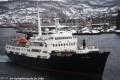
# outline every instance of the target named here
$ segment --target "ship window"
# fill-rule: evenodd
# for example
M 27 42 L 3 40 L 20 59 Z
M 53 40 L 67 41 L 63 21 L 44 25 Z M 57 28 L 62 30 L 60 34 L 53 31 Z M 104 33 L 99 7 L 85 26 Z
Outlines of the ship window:
M 28 52 L 30 52 L 30 49 L 27 49 Z
M 60 46 L 60 44 L 57 45 Z
M 37 49 L 33 49 L 30 51 L 35 52 L 39 52 L 41 51 Z
M 20 50 L 20 48 L 16 48 L 16 50 Z
M 41 43 L 38 45 L 43 46 L 43 44 Z
M 75 45 L 75 43 L 72 43 L 72 45 Z
M 67 42 L 66 45 L 67 46 L 68 46 Z
M 55 46 L 53 43 L 53 48 Z
M 72 45 L 75 45 L 73 42 Z
M 71 43 L 71 45 L 74 45 L 74 43 Z
M 57 37 L 54 39 L 57 40 L 59 38 Z
M 53 39 L 53 37 L 48 38 L 51 39 Z
M 71 44 L 72 43 L 69 43 L 69 47 Z
M 63 46 L 63 44 L 60 45 Z
M 57 47 L 57 44 L 56 45 Z
M 47 44 L 44 46 L 47 47 Z
M 16 48 L 13 47 L 12 49 L 14 50 Z
M 43 51 L 43 53 L 47 53 L 47 51 Z

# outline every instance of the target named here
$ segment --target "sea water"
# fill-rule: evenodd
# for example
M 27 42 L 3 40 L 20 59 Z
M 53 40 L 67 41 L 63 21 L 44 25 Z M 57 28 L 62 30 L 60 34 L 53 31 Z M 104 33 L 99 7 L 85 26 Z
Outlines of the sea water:
M 22 67 L 18 65 L 7 63 L 10 61 L 8 57 L 6 56 L 5 51 L 5 44 L 8 42 L 17 35 L 18 36 L 22 35 L 23 34 L 16 33 L 16 30 L 11 28 L 0 28 L 0 75 L 9 75 L 13 77 L 18 77 L 25 78 L 26 76 L 26 80 L 28 77 L 28 79 L 33 78 L 39 78 L 39 80 L 81 80 L 78 78 L 70 76 L 66 76 L 56 75 L 50 74 L 46 72 L 35 70 L 30 69 L 25 67 Z M 82 45 L 82 40 L 85 39 L 88 46 L 89 45 L 93 45 L 97 46 L 103 51 L 110 51 L 111 53 L 108 58 L 106 64 L 104 72 L 102 79 L 105 80 L 120 80 L 120 35 L 114 34 L 103 34 L 101 35 L 85 35 L 73 36 L 78 38 L 78 45 Z

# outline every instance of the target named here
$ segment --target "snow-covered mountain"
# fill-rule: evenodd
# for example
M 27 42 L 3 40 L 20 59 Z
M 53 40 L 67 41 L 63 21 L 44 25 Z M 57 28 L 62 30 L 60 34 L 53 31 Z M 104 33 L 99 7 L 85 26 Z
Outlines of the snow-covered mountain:
M 118 4 L 120 4 L 120 0 L 11 0 L 7 2 L 4 2 L 0 3 L 3 8 L 4 6 L 6 10 L 7 9 L 14 12 L 14 13 L 17 12 L 21 11 L 21 9 L 26 9 L 26 10 L 31 12 L 31 13 L 36 10 L 37 5 L 39 6 L 41 10 L 45 10 L 54 14 L 56 14 L 60 16 L 61 18 L 61 16 L 65 17 L 66 16 L 70 18 L 78 18 L 83 17 L 84 19 L 84 16 L 97 15 L 103 13 L 107 13 L 111 11 L 113 12 L 119 9 L 120 5 Z

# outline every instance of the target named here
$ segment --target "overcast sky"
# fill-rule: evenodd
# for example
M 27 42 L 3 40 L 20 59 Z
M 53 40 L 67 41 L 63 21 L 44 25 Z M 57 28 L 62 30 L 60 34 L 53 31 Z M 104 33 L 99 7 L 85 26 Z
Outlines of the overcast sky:
M 9 1 L 7 0 L 0 0 L 1 1 Z

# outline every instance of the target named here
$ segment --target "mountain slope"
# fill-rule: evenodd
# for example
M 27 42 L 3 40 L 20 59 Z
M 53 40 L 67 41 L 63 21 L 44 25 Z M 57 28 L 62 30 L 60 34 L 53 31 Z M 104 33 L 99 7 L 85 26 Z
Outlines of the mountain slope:
M 119 9 L 120 5 L 119 6 L 120 2 L 119 0 L 12 0 L 14 1 L 10 1 L 2 3 L 1 7 L 2 6 L 5 7 L 5 8 L 10 10 L 11 11 L 15 12 L 20 10 L 23 9 L 28 9 L 28 8 L 30 9 L 31 8 L 30 12 L 31 10 L 31 12 L 35 10 L 36 10 L 37 5 L 38 3 L 38 7 L 39 6 L 41 10 L 47 10 L 45 11 L 49 12 L 53 14 L 57 14 L 55 15 L 61 17 L 66 17 L 64 16 L 71 18 L 77 18 L 85 16 L 94 15 L 102 13 L 111 11 L 112 9 L 113 11 Z

